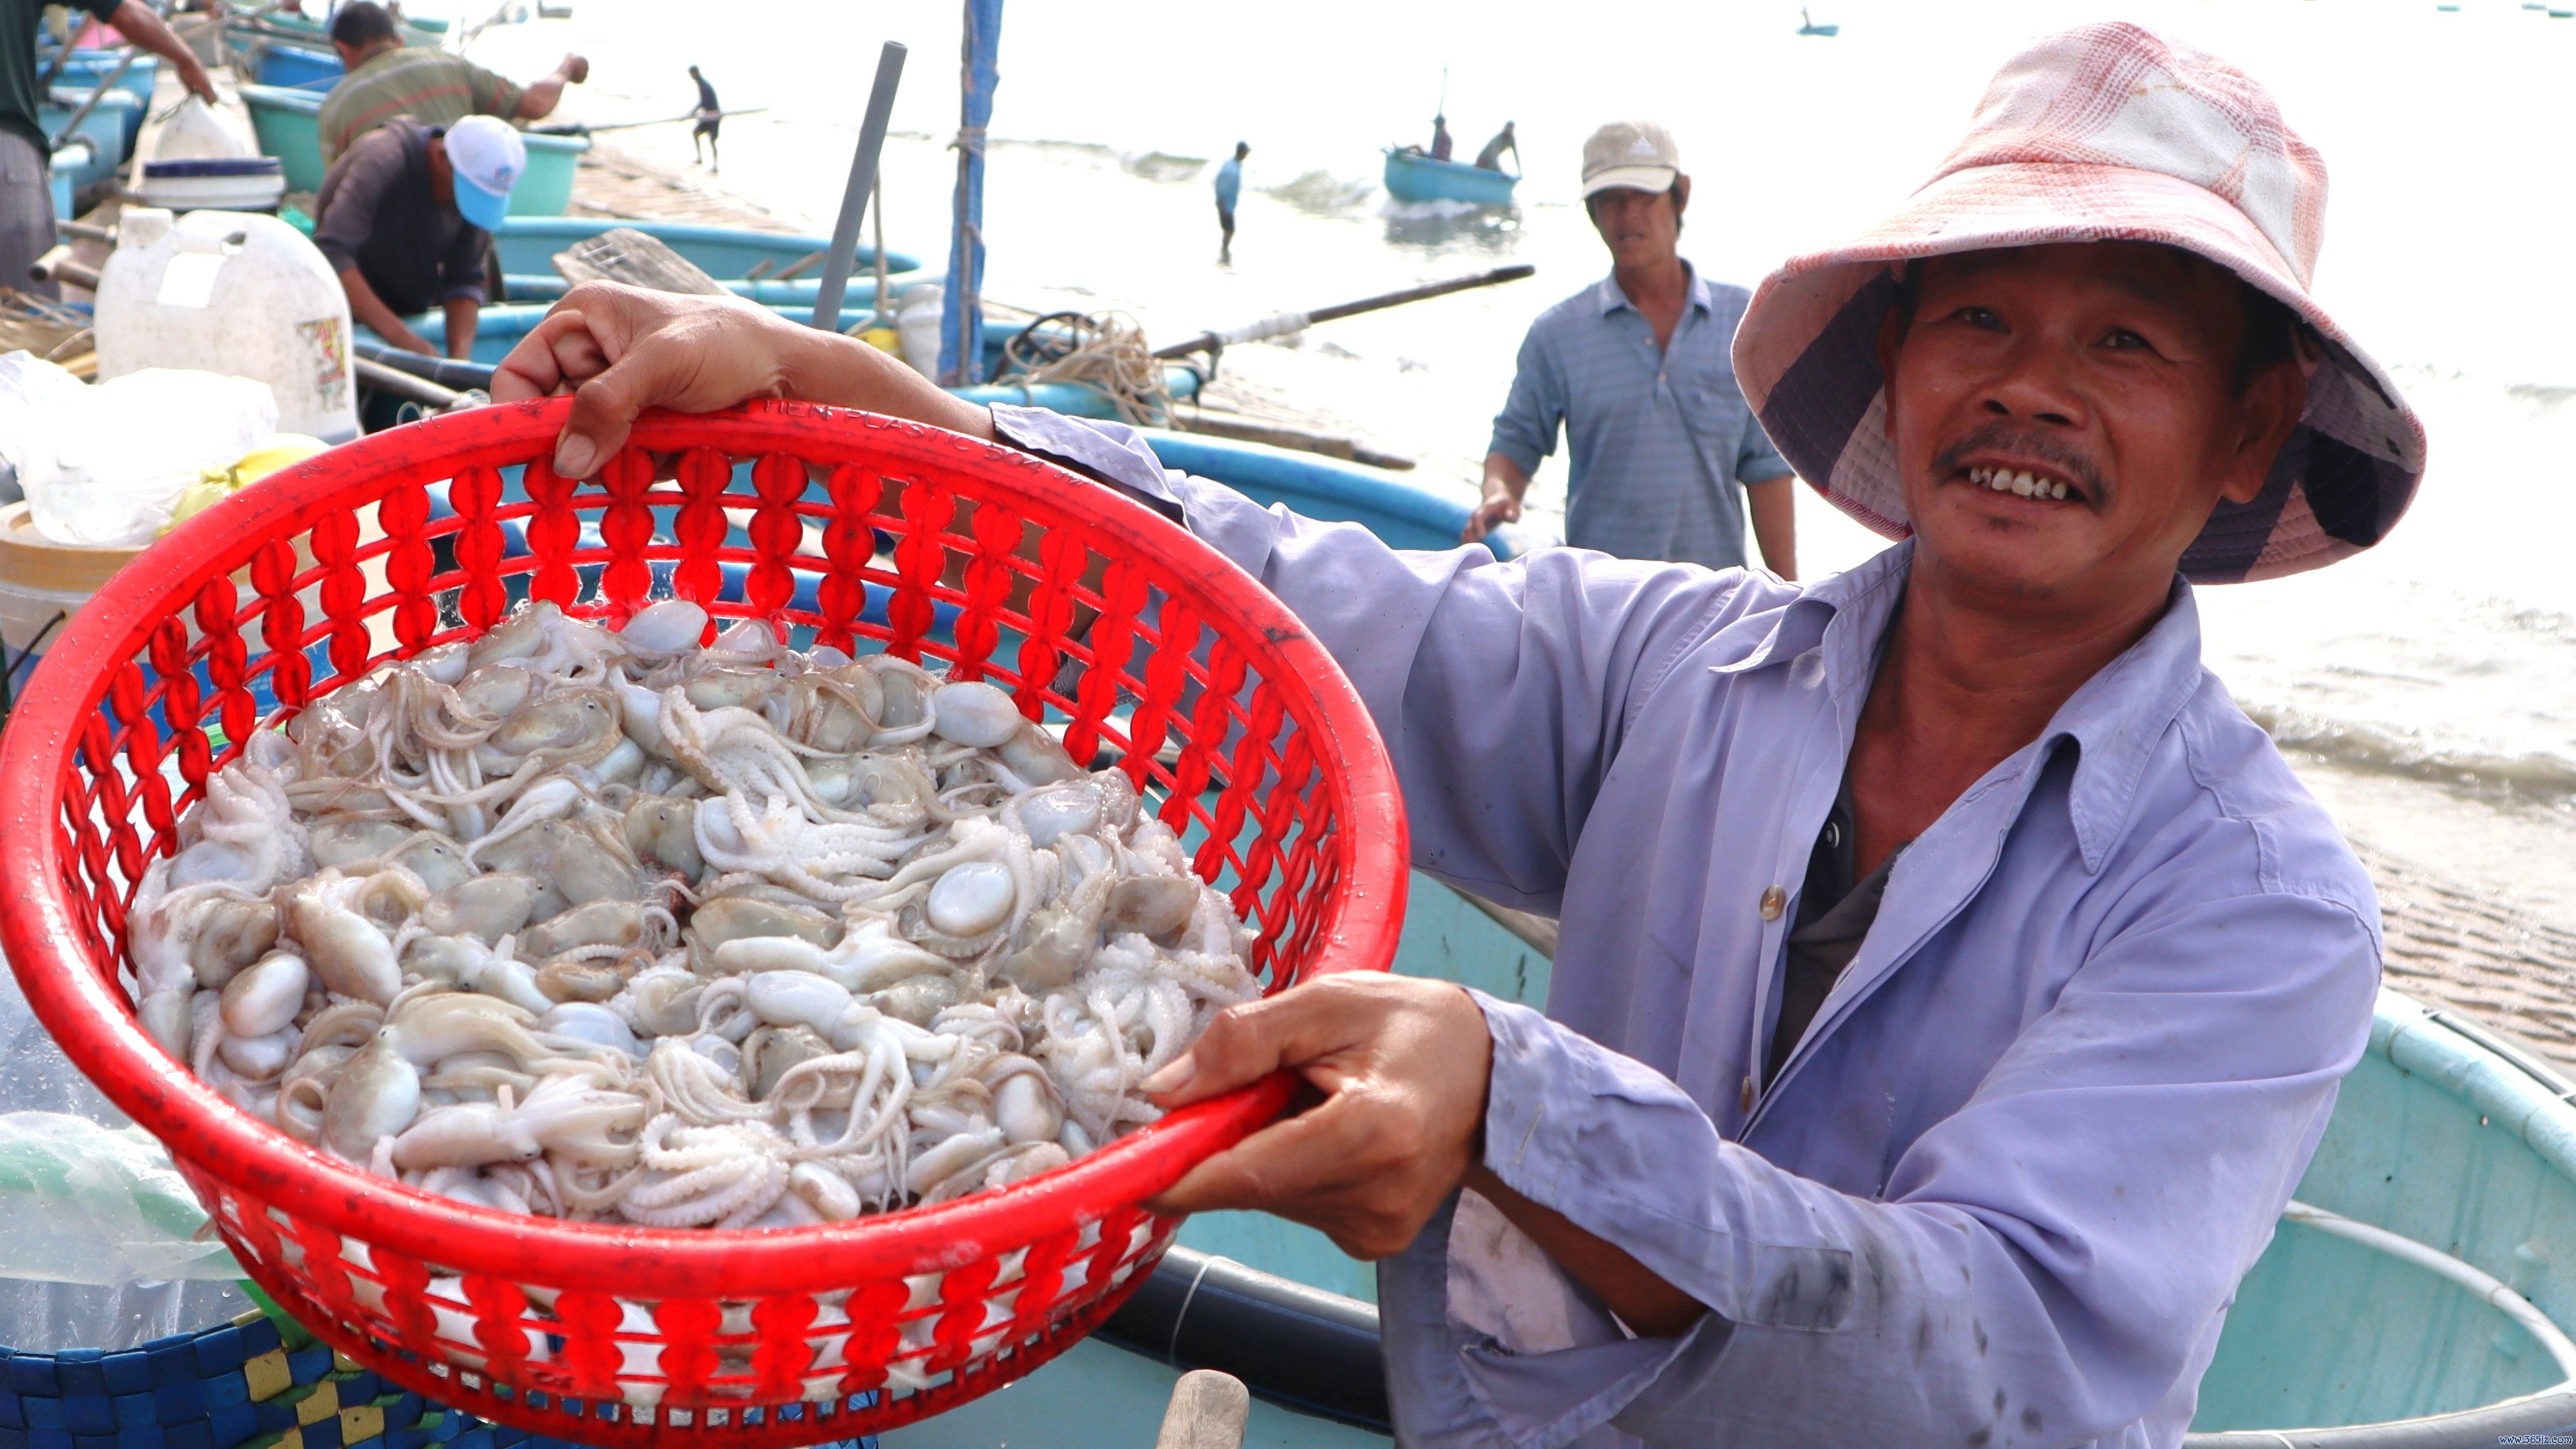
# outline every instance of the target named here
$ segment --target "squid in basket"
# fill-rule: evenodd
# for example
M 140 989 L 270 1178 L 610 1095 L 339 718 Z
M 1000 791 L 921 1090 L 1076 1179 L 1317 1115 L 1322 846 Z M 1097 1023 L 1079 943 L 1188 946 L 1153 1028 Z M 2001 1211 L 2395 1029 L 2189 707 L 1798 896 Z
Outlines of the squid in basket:
M 136 896 L 129 942 L 145 1029 L 243 1111 L 367 1169 L 463 1202 L 525 1213 L 660 1226 L 770 1227 L 832 1221 L 1007 1185 L 1064 1163 L 1157 1116 L 1137 1084 L 1194 1040 L 1219 1010 L 1261 994 L 1245 960 L 1251 937 L 1118 770 L 1086 774 L 996 686 L 945 680 L 895 656 L 790 651 L 760 622 L 739 622 L 702 648 L 709 616 L 694 603 L 662 601 L 613 633 L 538 602 L 483 637 L 384 665 L 249 740 L 180 825 L 181 850 L 151 867 Z

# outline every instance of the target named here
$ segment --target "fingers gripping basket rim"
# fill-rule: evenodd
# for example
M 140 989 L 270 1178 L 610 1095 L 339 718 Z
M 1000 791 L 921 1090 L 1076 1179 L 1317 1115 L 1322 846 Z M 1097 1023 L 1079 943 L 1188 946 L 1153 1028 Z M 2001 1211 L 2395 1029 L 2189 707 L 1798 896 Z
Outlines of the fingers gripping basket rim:
M 138 671 L 164 621 L 187 615 L 207 580 L 280 567 L 277 543 L 333 533 L 332 560 L 348 560 L 354 509 L 477 469 L 527 464 L 534 485 L 570 407 L 561 399 L 456 414 L 362 440 L 276 475 L 179 529 L 121 572 L 70 624 L 16 709 L 0 751 L 0 938 L 37 1015 L 111 1100 L 169 1145 L 203 1192 L 217 1182 L 302 1222 L 459 1273 L 653 1301 L 797 1294 L 952 1269 L 1068 1222 L 1099 1220 L 1139 1202 L 1281 1111 L 1292 1085 L 1282 1077 L 1180 1112 L 1028 1185 L 835 1226 L 746 1232 L 616 1227 L 533 1219 L 460 1204 L 373 1177 L 235 1110 L 143 1034 L 115 977 L 122 941 L 98 960 L 76 905 L 65 800 L 81 782 L 83 745 L 94 763 L 112 754 L 102 703 L 141 695 Z M 936 480 L 933 491 L 1004 505 L 1043 532 L 1079 531 L 1104 555 L 1142 561 L 1147 578 L 1253 663 L 1309 746 L 1334 825 L 1319 844 L 1339 865 L 1305 961 L 1277 963 L 1301 979 L 1336 970 L 1385 968 L 1400 932 L 1407 859 L 1400 801 L 1384 746 L 1349 680 L 1290 612 L 1231 561 L 1149 509 L 1030 456 L 917 424 L 805 404 L 765 402 L 710 416 L 649 415 L 601 476 L 653 488 L 643 455 L 713 447 L 734 460 L 785 455 L 809 465 L 861 464 L 890 481 Z M 732 1425 L 732 1443 L 786 1443 L 843 1437 L 871 1426 L 809 1412 L 803 1422 Z M 1017 1376 L 964 1366 L 955 1382 L 906 1396 L 917 1411 L 873 1416 L 879 1427 L 947 1407 Z M 452 1387 L 330 1322 L 313 1327 L 401 1377 Z M 1136 1286 L 1171 1230 L 1165 1223 L 1125 1280 L 1076 1311 L 1084 1329 Z M 676 1426 L 583 1420 L 594 1442 L 668 1439 Z M 562 482 L 552 504 L 599 510 L 618 485 Z M 151 791 L 138 781 L 111 832 L 145 829 Z M 366 650 L 375 657 L 312 683 L 312 696 L 346 683 L 394 651 Z M 261 588 L 310 596 L 329 563 Z M 306 658 L 334 632 L 324 618 L 294 636 Z M 614 615 L 594 581 L 576 612 Z M 704 599 L 719 617 L 753 617 L 749 605 Z M 482 632 L 469 624 L 416 640 L 416 647 Z M 489 1417 L 516 1418 L 506 1400 L 472 1406 Z M 451 570 L 419 587 L 447 591 L 466 578 Z M 728 507 L 757 508 L 762 499 L 727 491 Z M 1078 1334 L 1021 1357 L 1040 1363 Z M 812 621 L 782 604 L 770 617 Z M 500 512 L 533 518 L 543 502 Z M 1011 672 L 988 645 L 993 674 Z M 1228 780 L 1235 766 L 1209 745 Z

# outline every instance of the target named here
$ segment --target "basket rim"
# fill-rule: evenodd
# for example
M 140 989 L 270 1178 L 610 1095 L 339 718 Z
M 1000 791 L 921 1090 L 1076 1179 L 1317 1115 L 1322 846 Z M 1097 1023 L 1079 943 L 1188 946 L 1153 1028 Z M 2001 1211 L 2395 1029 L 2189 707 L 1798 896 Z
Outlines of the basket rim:
M 73 617 L 14 708 L 0 751 L 0 943 L 35 1014 L 106 1096 L 183 1160 L 265 1205 L 395 1253 L 461 1270 L 642 1297 L 740 1297 L 817 1290 L 853 1273 L 882 1278 L 952 1267 L 1029 1238 L 1027 1218 L 1079 1226 L 1137 1204 L 1282 1111 L 1296 1086 L 1289 1072 L 1177 1112 L 1031 1183 L 839 1224 L 760 1230 L 669 1229 L 557 1221 L 467 1205 L 386 1180 L 294 1139 L 234 1107 L 150 1041 L 116 983 L 81 951 L 57 842 L 62 782 L 113 678 L 208 579 L 235 571 L 263 546 L 404 484 L 443 480 L 467 468 L 528 463 L 559 434 L 572 404 L 568 396 L 445 415 L 363 438 L 268 477 L 156 541 Z M 1401 928 L 1410 853 L 1393 765 L 1355 686 L 1288 608 L 1222 553 L 1147 507 L 1035 456 L 919 423 L 815 404 L 761 400 L 714 414 L 646 413 L 626 447 L 655 452 L 714 446 L 731 456 L 788 450 L 813 461 L 973 469 L 976 483 L 1042 527 L 1076 519 L 1126 556 L 1153 559 L 1162 586 L 1186 585 L 1219 608 L 1199 610 L 1203 622 L 1283 656 L 1273 684 L 1312 703 L 1318 756 L 1342 762 L 1316 781 L 1334 794 L 1346 864 L 1319 931 L 1309 977 L 1390 963 Z

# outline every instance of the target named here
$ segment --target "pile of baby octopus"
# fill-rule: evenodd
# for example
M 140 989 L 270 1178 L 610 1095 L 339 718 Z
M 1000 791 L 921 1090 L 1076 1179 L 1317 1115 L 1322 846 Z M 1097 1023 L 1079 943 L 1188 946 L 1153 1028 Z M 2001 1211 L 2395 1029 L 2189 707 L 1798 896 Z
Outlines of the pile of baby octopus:
M 1087 774 L 998 687 L 943 679 L 895 656 L 790 651 L 761 623 L 739 622 L 702 648 L 709 615 L 693 603 L 666 600 L 612 632 L 536 603 L 482 638 L 386 665 L 249 739 L 180 826 L 181 850 L 151 867 L 137 895 L 129 935 L 143 1025 L 228 1100 L 302 1141 L 435 1194 L 508 1211 L 659 1226 L 770 1227 L 838 1220 L 1010 1184 L 1068 1162 L 1157 1115 L 1137 1084 L 1193 1041 L 1218 1010 L 1261 994 L 1244 961 L 1251 937 L 1118 770 Z

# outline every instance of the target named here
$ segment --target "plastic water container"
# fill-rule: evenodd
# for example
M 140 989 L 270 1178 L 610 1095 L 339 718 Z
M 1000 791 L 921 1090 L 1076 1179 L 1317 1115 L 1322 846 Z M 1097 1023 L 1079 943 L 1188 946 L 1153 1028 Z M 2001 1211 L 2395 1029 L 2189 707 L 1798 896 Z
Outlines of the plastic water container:
M 914 370 L 935 381 L 938 376 L 945 288 L 938 284 L 921 284 L 906 290 L 897 302 L 897 328 L 900 339 L 900 356 Z
M 279 409 L 278 428 L 336 443 L 352 440 L 359 432 L 352 361 L 350 311 L 339 280 L 312 241 L 274 216 L 212 210 L 192 211 L 178 218 L 159 208 L 131 208 L 120 219 L 120 242 L 103 267 L 95 310 L 99 379 L 104 380 L 150 367 L 193 368 L 257 379 L 270 385 Z

